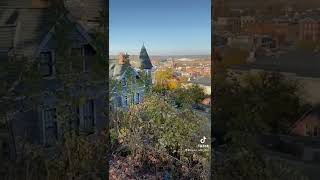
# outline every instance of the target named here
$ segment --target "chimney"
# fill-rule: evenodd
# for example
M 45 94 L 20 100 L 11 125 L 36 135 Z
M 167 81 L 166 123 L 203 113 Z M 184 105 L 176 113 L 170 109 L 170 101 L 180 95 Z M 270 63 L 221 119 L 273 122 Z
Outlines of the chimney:
M 48 8 L 49 6 L 49 0 L 31 0 L 32 2 L 32 8 Z
M 118 64 L 123 65 L 125 64 L 126 60 L 125 54 L 124 53 L 120 53 L 119 55 Z

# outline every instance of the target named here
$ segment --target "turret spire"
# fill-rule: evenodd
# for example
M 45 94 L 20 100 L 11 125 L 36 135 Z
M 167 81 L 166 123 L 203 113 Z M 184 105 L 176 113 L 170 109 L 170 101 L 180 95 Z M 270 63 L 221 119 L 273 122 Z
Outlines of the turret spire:
M 148 54 L 143 41 L 143 44 L 140 52 L 139 61 L 139 68 L 142 69 L 152 69 L 152 67 L 153 67 Z

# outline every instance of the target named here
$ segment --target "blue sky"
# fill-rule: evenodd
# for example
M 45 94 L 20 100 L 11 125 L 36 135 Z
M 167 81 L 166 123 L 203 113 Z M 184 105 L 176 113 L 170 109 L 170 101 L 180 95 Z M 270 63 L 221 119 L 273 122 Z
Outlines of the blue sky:
M 143 43 L 144 42 L 149 54 L 152 55 L 209 55 L 211 47 L 211 0 L 109 0 L 109 40 L 110 54 L 114 55 L 122 51 L 131 54 L 138 54 Z

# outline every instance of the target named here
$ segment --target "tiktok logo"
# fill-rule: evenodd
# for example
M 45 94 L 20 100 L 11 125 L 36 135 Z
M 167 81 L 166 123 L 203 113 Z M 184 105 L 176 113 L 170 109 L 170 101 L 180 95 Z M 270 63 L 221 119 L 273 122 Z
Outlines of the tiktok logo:
M 204 144 L 206 139 L 207 139 L 204 135 L 202 139 L 200 139 L 200 143 L 203 144 Z

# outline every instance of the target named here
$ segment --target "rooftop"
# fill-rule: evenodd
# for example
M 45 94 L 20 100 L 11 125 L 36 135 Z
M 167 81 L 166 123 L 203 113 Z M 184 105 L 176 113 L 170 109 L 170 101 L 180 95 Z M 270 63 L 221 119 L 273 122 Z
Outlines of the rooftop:
M 267 56 L 265 55 L 256 57 L 256 61 L 254 62 L 235 66 L 231 69 L 247 70 L 254 69 L 258 69 L 268 71 L 272 71 L 290 73 L 294 73 L 300 76 L 309 77 L 320 77 L 320 63 L 319 59 L 320 57 L 320 53 L 300 51 L 291 51 L 283 53 L 276 56 Z
M 139 58 L 139 62 L 138 62 L 140 70 L 141 69 L 152 69 L 152 67 L 153 67 L 148 54 L 146 49 L 144 45 L 143 45 L 140 52 Z

